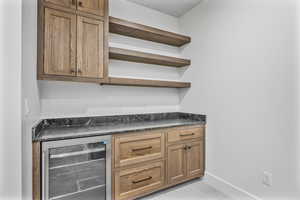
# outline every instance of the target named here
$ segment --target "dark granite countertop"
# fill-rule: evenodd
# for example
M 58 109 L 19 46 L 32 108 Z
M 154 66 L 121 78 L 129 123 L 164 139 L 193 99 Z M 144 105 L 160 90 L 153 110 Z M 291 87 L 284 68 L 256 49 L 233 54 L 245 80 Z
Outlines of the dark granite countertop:
M 187 113 L 153 113 L 149 114 L 127 115 L 104 116 L 96 117 L 70 118 L 50 119 L 46 119 L 42 120 L 38 125 L 33 128 L 33 141 L 49 141 L 67 139 L 95 136 L 107 135 L 120 133 L 124 133 L 130 131 L 136 131 L 156 129 L 190 125 L 204 125 L 206 122 L 206 116 Z

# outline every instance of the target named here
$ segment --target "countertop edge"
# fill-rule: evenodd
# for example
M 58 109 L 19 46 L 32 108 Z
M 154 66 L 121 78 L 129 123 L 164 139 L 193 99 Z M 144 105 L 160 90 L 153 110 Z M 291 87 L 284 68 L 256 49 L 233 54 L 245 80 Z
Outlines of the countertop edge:
M 91 131 L 83 132 L 82 135 L 67 136 L 63 136 L 61 137 L 57 136 L 54 138 L 49 138 L 45 139 L 41 138 L 33 138 L 32 142 L 44 142 L 62 140 L 72 139 L 90 137 L 99 136 L 112 135 L 126 133 L 143 131 L 159 129 L 168 128 L 180 127 L 189 126 L 198 126 L 196 125 L 202 126 L 206 126 L 206 122 L 200 121 L 195 122 L 185 123 L 184 124 L 168 125 L 165 126 L 163 125 L 157 127 L 153 127 L 139 128 L 133 129 L 113 130 L 105 131 L 101 132 L 100 130 L 98 131 Z

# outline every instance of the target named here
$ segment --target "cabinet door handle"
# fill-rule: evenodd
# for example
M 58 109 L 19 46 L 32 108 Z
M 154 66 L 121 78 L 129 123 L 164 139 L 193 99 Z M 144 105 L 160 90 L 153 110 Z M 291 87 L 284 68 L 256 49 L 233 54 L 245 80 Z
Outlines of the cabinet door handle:
M 83 2 L 81 1 L 79 1 L 78 4 L 80 7 L 83 7 Z
M 152 149 L 152 146 L 147 146 L 149 147 L 145 147 L 132 149 L 133 153 L 135 151 L 140 151 L 150 149 Z
M 188 149 L 191 149 L 192 147 L 193 146 L 188 146 Z
M 190 133 L 192 134 L 180 134 L 181 137 L 192 136 L 196 134 L 194 133 Z
M 187 150 L 188 148 L 188 146 L 184 146 L 184 148 L 182 149 Z
M 142 179 L 134 181 L 131 182 L 134 184 L 135 184 L 147 181 L 152 179 L 152 176 L 149 176 L 149 177 Z

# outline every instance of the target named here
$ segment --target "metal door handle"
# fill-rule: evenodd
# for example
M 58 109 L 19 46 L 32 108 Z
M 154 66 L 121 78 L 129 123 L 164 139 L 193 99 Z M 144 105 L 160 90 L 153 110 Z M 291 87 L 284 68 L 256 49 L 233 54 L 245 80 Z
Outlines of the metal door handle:
M 147 146 L 149 147 L 144 147 L 140 148 L 132 149 L 133 153 L 135 151 L 140 151 L 150 149 L 152 149 L 152 146 Z
M 105 148 L 94 148 L 96 149 L 91 149 L 83 151 L 79 151 L 75 152 L 65 153 L 50 155 L 50 159 L 61 158 L 72 156 L 77 156 L 87 154 L 94 153 L 98 152 L 105 151 Z
M 152 178 L 150 175 L 149 177 L 142 179 L 134 181 L 131 182 L 134 184 L 135 184 L 147 181 L 152 179 Z
M 192 134 L 180 134 L 181 137 L 192 136 L 196 134 L 194 133 L 190 133 Z

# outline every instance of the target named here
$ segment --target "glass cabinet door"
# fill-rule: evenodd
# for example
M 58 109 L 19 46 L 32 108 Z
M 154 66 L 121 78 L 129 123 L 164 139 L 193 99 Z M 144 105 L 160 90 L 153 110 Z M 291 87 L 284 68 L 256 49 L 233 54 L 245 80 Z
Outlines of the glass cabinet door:
M 44 199 L 55 200 L 107 200 L 106 196 L 106 185 L 107 151 L 107 144 L 102 141 L 100 142 L 93 142 L 55 147 L 51 147 L 47 148 L 45 157 L 46 159 L 44 171 L 45 171 L 45 188 L 44 186 L 45 194 Z

